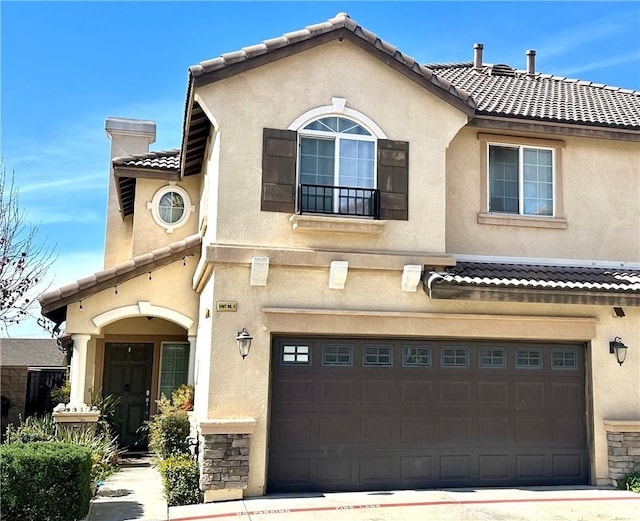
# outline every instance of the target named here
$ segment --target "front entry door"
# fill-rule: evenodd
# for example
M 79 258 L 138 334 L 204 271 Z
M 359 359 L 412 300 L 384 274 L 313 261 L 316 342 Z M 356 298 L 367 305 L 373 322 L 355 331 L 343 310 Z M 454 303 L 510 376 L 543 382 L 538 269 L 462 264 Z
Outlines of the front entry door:
M 115 427 L 118 432 L 120 447 L 141 448 L 141 436 L 137 431 L 149 417 L 149 410 L 151 398 L 151 389 L 154 343 L 107 342 L 105 348 L 105 366 L 103 392 L 105 397 L 111 395 L 115 398 L 119 398 L 119 402 L 116 408 L 118 423 Z

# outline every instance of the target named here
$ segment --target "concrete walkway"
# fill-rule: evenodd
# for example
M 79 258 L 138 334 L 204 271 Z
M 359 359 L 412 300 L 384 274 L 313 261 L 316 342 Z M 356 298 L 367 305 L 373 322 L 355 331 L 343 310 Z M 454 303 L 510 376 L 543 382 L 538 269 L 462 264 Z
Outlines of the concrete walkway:
M 257 497 L 235 501 L 167 508 L 159 473 L 152 465 L 152 459 L 147 457 L 125 461 L 121 469 L 107 479 L 92 502 L 90 511 L 85 521 L 209 521 L 231 519 L 235 521 L 393 521 L 419 520 L 438 521 L 640 521 L 640 494 L 612 489 L 585 486 L 567 487 L 536 487 L 501 489 L 471 489 L 415 490 L 346 493 L 324 493 Z
M 167 503 L 164 497 L 162 484 L 159 472 L 153 467 L 151 456 L 132 459 L 125 459 L 117 472 L 108 477 L 100 488 L 96 497 L 91 503 L 90 512 L 84 521 L 129 521 L 133 520 L 156 521 L 166 521 L 168 517 Z

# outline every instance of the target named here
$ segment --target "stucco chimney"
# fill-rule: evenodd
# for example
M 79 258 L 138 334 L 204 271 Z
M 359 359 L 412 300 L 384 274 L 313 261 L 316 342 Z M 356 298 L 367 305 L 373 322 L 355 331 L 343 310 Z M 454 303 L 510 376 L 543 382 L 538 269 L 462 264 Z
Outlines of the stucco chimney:
M 105 122 L 105 128 L 107 135 L 112 142 L 111 149 L 111 158 L 142 153 L 147 153 L 149 150 L 149 144 L 155 142 L 156 134 L 156 125 L 155 121 L 121 118 L 108 117 Z
M 483 65 L 483 47 L 484 47 L 482 43 L 474 43 L 474 70 L 481 70 Z
M 107 135 L 111 141 L 111 148 L 109 166 L 109 182 L 107 208 L 104 268 L 108 268 L 118 263 L 130 259 L 132 252 L 133 229 L 131 219 L 123 219 L 120 211 L 117 187 L 118 181 L 115 177 L 113 169 L 113 159 L 117 157 L 148 153 L 150 144 L 154 142 L 156 137 L 156 125 L 155 121 L 110 117 L 105 120 L 105 128 Z
M 527 74 L 530 75 L 534 75 L 535 73 L 535 61 L 536 51 L 531 49 L 527 50 L 526 54 L 527 58 Z

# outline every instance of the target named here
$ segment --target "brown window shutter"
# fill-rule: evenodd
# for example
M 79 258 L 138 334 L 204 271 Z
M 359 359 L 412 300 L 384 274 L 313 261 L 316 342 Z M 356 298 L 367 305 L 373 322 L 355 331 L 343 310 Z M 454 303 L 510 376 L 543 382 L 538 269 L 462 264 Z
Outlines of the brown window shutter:
M 295 213 L 296 188 L 296 154 L 297 133 L 294 131 L 265 128 L 263 134 L 262 188 L 261 205 L 261 211 L 286 212 Z
M 377 187 L 380 191 L 380 218 L 384 220 L 408 220 L 408 172 L 409 142 L 380 139 L 378 143 Z

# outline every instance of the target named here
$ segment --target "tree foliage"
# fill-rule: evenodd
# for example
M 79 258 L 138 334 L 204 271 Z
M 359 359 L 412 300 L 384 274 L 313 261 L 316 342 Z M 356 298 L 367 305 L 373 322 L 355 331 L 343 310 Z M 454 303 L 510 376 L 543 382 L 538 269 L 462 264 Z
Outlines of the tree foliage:
M 45 244 L 36 242 L 38 227 L 27 223 L 24 212 L 21 211 L 19 204 L 19 191 L 14 182 L 14 176 L 7 176 L 4 167 L 0 164 L 0 331 L 20 322 L 29 316 L 37 296 L 36 290 L 54 260 L 53 252 Z

